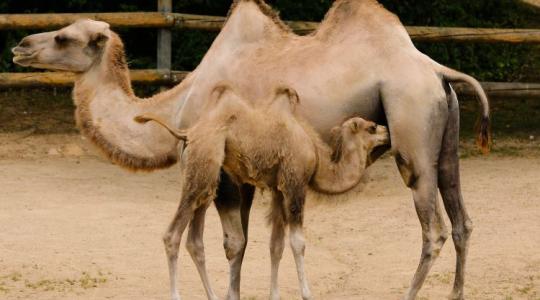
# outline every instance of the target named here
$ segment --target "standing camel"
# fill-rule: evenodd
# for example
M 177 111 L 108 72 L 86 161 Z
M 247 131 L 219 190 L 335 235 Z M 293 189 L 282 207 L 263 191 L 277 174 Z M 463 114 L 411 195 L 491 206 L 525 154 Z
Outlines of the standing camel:
M 485 153 L 489 144 L 489 105 L 485 94 L 476 79 L 440 65 L 416 49 L 398 18 L 373 0 L 337 0 L 317 30 L 308 36 L 296 36 L 262 0 L 238 0 L 233 3 L 227 22 L 198 67 L 179 85 L 144 102 L 133 95 L 120 41 L 104 22 L 81 21 L 59 30 L 28 36 L 13 50 L 15 63 L 25 66 L 73 71 L 79 74 L 74 90 L 79 128 L 117 164 L 133 169 L 154 169 L 171 165 L 176 161 L 177 140 L 156 124 L 138 125 L 132 118 L 143 112 L 152 112 L 179 128 L 188 128 L 199 118 L 215 84 L 224 80 L 233 81 L 239 92 L 252 101 L 264 98 L 279 81 L 294 87 L 303 100 L 297 111 L 327 142 L 331 128 L 346 118 L 355 115 L 389 126 L 393 154 L 404 182 L 411 190 L 422 229 L 423 246 L 419 265 L 404 299 L 415 298 L 447 237 L 447 232 L 437 200 L 437 188 L 441 193 L 444 205 L 452 225 L 452 235 L 456 252 L 456 274 L 450 299 L 462 299 L 468 242 L 473 227 L 462 200 L 458 154 L 459 130 L 459 110 L 457 96 L 448 82 L 463 81 L 472 85 L 478 93 L 482 110 L 478 142 Z M 247 239 L 248 219 L 255 188 L 250 185 L 237 185 L 223 174 L 215 203 L 223 226 L 225 247 L 230 266 L 228 299 L 239 299 L 241 266 Z M 187 239 L 188 249 L 204 254 L 202 242 L 195 237 L 202 235 L 204 215 L 195 212 Z M 384 151 L 374 151 L 373 160 Z
M 299 101 L 296 92 L 286 87 L 278 88 L 270 99 L 261 101 L 268 104 L 254 107 L 234 92 L 229 85 L 219 85 L 213 92 L 206 112 L 189 130 L 183 131 L 176 130 L 158 117 L 143 115 L 136 118 L 142 122 L 154 120 L 166 127 L 177 138 L 187 141 L 187 145 L 182 155 L 182 194 L 179 208 L 165 236 L 165 243 L 170 266 L 174 266 L 171 281 L 176 284 L 176 268 L 180 241 L 183 232 L 192 219 L 195 211 L 205 211 L 214 199 L 222 168 L 238 184 L 249 184 L 272 191 L 272 205 L 269 219 L 273 226 L 270 247 L 272 265 L 270 299 L 279 300 L 278 270 L 283 251 L 285 227 L 289 226 L 290 245 L 293 251 L 303 300 L 312 298 L 304 270 L 304 256 L 305 244 L 302 227 L 306 190 L 308 186 L 321 193 L 330 194 L 344 193 L 358 184 L 367 165 L 368 156 L 374 148 L 389 143 L 387 128 L 357 117 L 348 120 L 332 130 L 335 142 L 331 150 L 308 125 L 296 116 L 294 112 Z M 215 298 L 205 275 L 203 279 L 209 297 Z M 175 293 L 172 298 L 179 298 Z

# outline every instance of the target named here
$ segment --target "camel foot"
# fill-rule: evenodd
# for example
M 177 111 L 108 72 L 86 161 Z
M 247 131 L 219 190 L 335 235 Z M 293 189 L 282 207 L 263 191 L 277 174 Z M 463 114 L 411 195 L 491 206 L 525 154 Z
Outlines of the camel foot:
M 226 300 L 239 300 L 240 298 L 238 294 L 237 293 L 233 293 L 229 292 L 226 298 Z M 218 300 L 218 298 L 215 299 Z
M 269 296 L 269 300 L 279 300 L 281 299 L 279 293 L 271 293 L 270 298 Z
M 464 300 L 464 297 L 462 292 L 452 292 L 448 297 L 449 300 Z

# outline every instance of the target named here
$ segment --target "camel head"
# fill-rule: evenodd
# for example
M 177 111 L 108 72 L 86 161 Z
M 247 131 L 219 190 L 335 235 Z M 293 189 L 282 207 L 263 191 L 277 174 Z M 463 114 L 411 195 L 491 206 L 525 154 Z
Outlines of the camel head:
M 99 61 L 102 55 L 104 47 L 111 36 L 111 32 L 108 23 L 86 19 L 84 20 L 79 20 L 72 24 L 59 30 L 30 35 L 22 39 L 20 43 L 11 50 L 14 55 L 13 62 L 22 66 L 26 66 L 43 69 L 58 70 L 75 72 L 79 73 L 88 71 L 95 62 Z
M 334 147 L 335 151 L 333 155 L 333 160 L 338 161 L 344 152 L 351 153 L 357 153 L 359 150 L 361 157 L 368 157 L 375 147 L 384 145 L 390 143 L 389 133 L 386 127 L 364 119 L 359 117 L 353 117 L 344 122 L 341 126 L 336 127 L 331 131 L 334 138 Z

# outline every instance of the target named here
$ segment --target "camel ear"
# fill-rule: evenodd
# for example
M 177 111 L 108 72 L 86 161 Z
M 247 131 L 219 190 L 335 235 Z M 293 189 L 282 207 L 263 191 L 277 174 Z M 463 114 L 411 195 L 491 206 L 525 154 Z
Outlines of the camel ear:
M 360 120 L 358 120 L 355 118 L 351 120 L 348 125 L 351 130 L 351 131 L 353 134 L 358 133 L 361 127 Z
M 331 158 L 333 162 L 337 162 L 341 159 L 343 150 L 343 139 L 342 128 L 341 126 L 337 126 L 333 128 L 332 128 L 330 136 L 330 145 L 332 149 L 332 151 Z
M 98 32 L 93 34 L 92 34 L 88 43 L 88 46 L 94 49 L 103 49 L 103 48 L 109 39 L 109 35 L 103 32 Z

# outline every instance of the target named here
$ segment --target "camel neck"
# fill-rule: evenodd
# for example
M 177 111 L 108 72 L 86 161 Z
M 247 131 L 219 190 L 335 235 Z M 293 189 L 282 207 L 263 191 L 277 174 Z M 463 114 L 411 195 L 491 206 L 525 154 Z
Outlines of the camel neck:
M 73 91 L 73 97 L 75 102 L 77 124 L 82 134 L 91 140 L 110 160 L 123 167 L 133 170 L 150 170 L 168 167 L 176 162 L 177 158 L 176 149 L 177 140 L 165 130 L 152 124 L 142 125 L 135 122 L 134 117 L 143 113 L 151 113 L 169 121 L 174 120 L 174 111 L 183 101 L 183 88 L 179 87 L 167 92 L 155 96 L 150 99 L 140 99 L 135 96 L 130 83 L 129 72 L 125 59 L 122 43 L 116 34 L 113 34 L 106 47 L 100 61 L 88 71 L 80 76 L 77 80 Z
M 331 149 L 325 145 L 320 144 L 316 146 L 318 157 L 318 162 L 317 169 L 311 181 L 310 186 L 316 191 L 325 194 L 338 194 L 346 192 L 357 186 L 361 179 L 365 169 L 366 165 L 365 153 L 357 149 L 346 149 L 346 146 L 341 143 L 333 144 Z
M 131 84 L 128 66 L 126 62 L 124 48 L 123 44 L 117 34 L 111 31 L 111 36 L 103 52 L 102 56 L 91 69 L 83 74 L 76 80 L 74 90 L 74 95 L 76 102 L 89 102 L 95 97 L 104 94 L 109 96 L 113 95 L 127 100 L 135 97 Z

